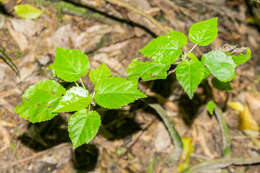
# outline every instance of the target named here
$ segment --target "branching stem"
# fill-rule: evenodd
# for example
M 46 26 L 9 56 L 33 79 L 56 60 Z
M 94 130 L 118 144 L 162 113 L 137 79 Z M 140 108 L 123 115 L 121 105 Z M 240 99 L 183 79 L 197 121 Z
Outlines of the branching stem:
M 188 53 L 191 53 L 197 46 L 197 44 L 194 44 L 192 48 L 190 49 Z
M 186 60 L 188 54 L 192 52 L 197 46 L 197 44 L 194 44 L 192 48 L 186 53 L 185 52 L 182 58 L 184 60 Z

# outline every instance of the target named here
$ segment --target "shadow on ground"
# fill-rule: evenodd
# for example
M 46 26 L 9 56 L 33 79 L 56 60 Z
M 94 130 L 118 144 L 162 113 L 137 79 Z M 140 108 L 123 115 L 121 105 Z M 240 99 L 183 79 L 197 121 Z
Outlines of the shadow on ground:
M 114 110 L 107 110 L 104 112 L 99 114 L 103 115 L 102 116 L 102 126 L 100 130 L 100 134 L 107 139 L 110 140 L 122 139 L 128 136 L 130 136 L 142 129 L 141 128 L 140 126 L 135 120 L 135 111 Z
M 60 144 L 62 143 L 69 142 L 69 137 L 67 129 L 67 123 L 61 116 L 57 116 L 51 120 L 40 123 L 36 123 L 34 124 L 30 123 L 28 126 L 28 130 L 18 138 L 23 144 L 36 151 L 40 151 L 45 150 Z
M 23 144 L 37 152 L 43 151 L 63 143 L 71 142 L 70 141 L 67 128 L 67 123 L 61 116 L 57 116 L 53 119 L 45 122 L 40 123 L 30 124 L 28 126 L 28 130 L 18 138 Z M 90 144 L 86 144 L 74 150 L 72 161 L 73 159 L 73 162 L 74 168 L 80 172 L 85 171 L 90 171 L 94 169 L 96 165 L 98 157 L 98 148 L 94 145 Z
M 69 136 L 67 128 L 67 121 L 61 116 L 57 116 L 51 120 L 40 123 L 36 123 L 34 124 L 30 123 L 26 132 L 17 138 L 23 143 L 23 144 L 32 149 L 38 152 L 49 149 L 60 144 L 70 142 Z M 100 113 L 102 118 L 102 125 L 99 132 L 102 136 L 109 140 L 121 139 L 131 135 L 141 130 L 141 128 L 134 118 L 135 114 L 135 108 L 137 104 L 132 104 L 133 111 L 131 107 L 130 110 L 110 110 L 100 109 Z M 85 144 L 75 150 L 74 151 L 72 159 L 74 167 L 79 172 L 86 172 L 94 170 L 96 166 L 98 158 L 99 153 L 98 149 L 95 145 L 91 144 Z

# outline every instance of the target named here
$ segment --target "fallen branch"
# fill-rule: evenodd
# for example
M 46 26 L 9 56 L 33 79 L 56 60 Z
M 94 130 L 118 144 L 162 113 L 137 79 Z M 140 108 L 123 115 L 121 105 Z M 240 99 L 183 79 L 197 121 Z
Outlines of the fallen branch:
M 108 2 L 119 6 L 124 7 L 144 17 L 151 21 L 161 32 L 165 34 L 168 33 L 168 30 L 164 27 L 151 16 L 143 11 L 134 7 L 129 4 L 125 2 L 123 2 L 119 0 L 105 0 Z
M 97 12 L 94 12 L 86 8 L 75 5 L 69 2 L 62 1 L 54 2 L 53 2 L 49 0 L 29 0 L 34 3 L 38 3 L 40 5 L 51 6 L 55 7 L 58 11 L 60 11 L 68 13 L 75 15 L 81 16 L 88 19 L 92 19 L 91 18 L 103 23 L 110 24 L 111 24 L 111 20 L 110 20 L 106 17 L 102 15 Z
M 252 158 L 224 158 L 207 161 L 203 162 L 192 167 L 185 171 L 185 173 L 195 173 L 208 172 L 211 170 L 221 169 L 231 165 L 247 165 L 256 164 L 260 163 L 260 157 L 256 157 Z

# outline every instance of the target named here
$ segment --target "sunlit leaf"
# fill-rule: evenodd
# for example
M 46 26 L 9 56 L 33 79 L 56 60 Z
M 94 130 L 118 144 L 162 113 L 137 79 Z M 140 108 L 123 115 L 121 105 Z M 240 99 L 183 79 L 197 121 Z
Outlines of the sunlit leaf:
M 237 66 L 243 64 L 248 61 L 251 57 L 251 52 L 250 48 L 248 48 L 246 54 L 241 53 L 238 55 L 231 55 L 233 60 L 236 65 Z
M 89 77 L 91 81 L 95 84 L 102 80 L 106 80 L 104 79 L 106 78 L 112 75 L 112 74 L 109 68 L 103 63 L 102 65 L 101 65 L 95 69 L 90 71 Z
M 91 98 L 87 90 L 81 87 L 73 87 L 68 90 L 67 90 L 65 94 L 61 99 L 58 105 L 54 111 L 55 112 L 69 112 L 78 111 L 82 109 L 87 107 L 90 103 L 91 102 Z
M 196 23 L 192 25 L 189 31 L 189 38 L 192 42 L 197 44 L 200 46 L 206 46 L 208 45 L 216 39 L 218 32 L 217 24 L 218 18 L 215 17 L 207 20 Z
M 25 119 L 27 119 L 32 123 L 45 121 L 53 118 L 56 114 L 57 113 L 53 113 L 53 110 L 55 110 L 58 104 L 61 97 L 65 92 L 65 90 L 60 84 L 55 81 L 51 80 L 42 80 L 42 81 L 36 84 L 29 87 L 25 92 L 23 96 L 23 102 L 21 105 L 17 106 L 15 110 L 19 115 Z
M 103 107 L 112 109 L 119 108 L 128 104 L 138 99 L 146 97 L 142 92 L 138 90 L 137 85 L 137 80 L 136 82 L 127 80 L 123 78 L 117 77 L 110 77 L 110 78 L 100 81 L 95 87 L 95 99 L 96 103 Z
M 223 52 L 219 51 L 212 51 L 208 53 L 207 53 L 202 56 L 202 61 L 212 74 L 219 80 L 223 82 L 227 82 L 232 80 L 235 76 L 235 68 L 236 66 L 232 59 L 232 57 L 227 55 Z
M 142 49 L 140 51 L 144 56 L 153 58 L 156 62 L 159 62 L 163 64 L 169 65 L 175 63 L 175 62 L 181 54 L 182 52 L 182 47 L 186 45 L 187 43 L 187 39 L 185 35 L 183 33 L 171 31 L 168 35 L 166 35 L 160 36 L 150 42 Z
M 55 71 L 55 75 L 56 75 L 60 78 L 65 81 L 72 82 L 79 80 L 81 77 L 86 75 L 90 67 L 88 56 L 87 56 L 80 50 L 65 49 L 61 48 L 57 48 L 56 51 L 56 57 L 53 66 L 50 67 Z
M 84 109 L 80 111 L 75 113 L 71 116 L 69 120 L 68 125 L 69 136 L 72 142 L 73 146 L 74 149 L 78 147 L 83 144 L 90 142 L 96 135 L 100 126 L 101 122 L 100 115 L 95 111 L 90 111 L 86 109 Z
M 136 79 L 141 78 L 145 81 L 159 79 L 166 79 L 167 77 L 167 70 L 169 69 L 169 65 L 162 64 L 157 62 L 144 62 L 137 60 L 139 59 L 134 59 L 129 65 L 127 69 L 127 75 L 128 79 Z
M 198 59 L 194 58 L 192 58 L 194 59 L 181 61 L 178 65 L 176 69 L 176 75 L 177 79 L 188 95 L 191 100 L 192 98 L 194 93 L 202 80 L 203 80 L 204 76 L 204 67 L 203 65 Z

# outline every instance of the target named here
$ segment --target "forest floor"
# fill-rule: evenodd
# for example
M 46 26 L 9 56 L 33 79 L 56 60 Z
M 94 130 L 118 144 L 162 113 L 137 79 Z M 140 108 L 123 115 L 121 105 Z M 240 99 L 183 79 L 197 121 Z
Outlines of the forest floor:
M 44 70 L 54 61 L 56 47 L 80 49 L 86 53 L 90 59 L 91 67 L 96 67 L 103 62 L 115 73 L 125 77 L 125 69 L 132 59 L 142 56 L 138 50 L 142 48 L 153 38 L 163 33 L 150 20 L 130 10 L 103 0 L 74 0 L 70 1 L 25 0 L 21 2 L 33 4 L 43 11 L 42 16 L 35 20 L 21 19 L 15 16 L 13 9 L 14 5 L 20 1 L 10 1 L 6 6 L 7 11 L 12 15 L 0 15 L 0 47 L 14 61 L 20 72 L 19 77 L 4 61 L 0 61 L 0 149 L 6 142 L 9 146 L 0 152 L 0 172 L 7 173 L 45 173 L 49 172 L 62 173 L 84 172 L 109 173 L 143 173 L 176 172 L 176 165 L 170 166 L 165 164 L 168 155 L 173 151 L 174 147 L 168 134 L 167 130 L 155 112 L 149 109 L 141 102 L 136 102 L 119 110 L 102 110 L 102 128 L 96 138 L 92 142 L 73 151 L 67 132 L 67 121 L 70 114 L 63 114 L 47 122 L 32 124 L 18 116 L 14 111 L 14 107 L 22 102 L 22 94 L 27 87 L 40 81 L 52 77 L 50 71 Z M 233 89 L 227 92 L 215 90 L 209 80 L 202 84 L 197 91 L 193 100 L 189 100 L 176 80 L 175 75 L 171 75 L 165 80 L 158 80 L 147 84 L 152 86 L 152 91 L 165 98 L 162 104 L 181 137 L 191 137 L 194 151 L 190 159 L 190 165 L 222 157 L 222 139 L 221 130 L 215 117 L 209 116 L 206 106 L 207 102 L 213 98 L 224 112 L 224 117 L 227 122 L 232 143 L 232 157 L 247 158 L 260 156 L 260 149 L 255 146 L 251 139 L 238 129 L 238 113 L 227 107 L 227 101 L 238 101 L 249 106 L 255 120 L 260 124 L 260 33 L 256 26 L 252 25 L 252 18 L 244 1 L 240 0 L 184 0 L 180 1 L 160 0 L 127 0 L 128 3 L 155 18 L 161 25 L 187 34 L 190 26 L 196 22 L 217 16 L 219 20 L 219 32 L 217 40 L 206 48 L 195 49 L 195 53 L 199 55 L 211 49 L 228 48 L 231 44 L 240 47 L 250 47 L 252 51 L 252 59 L 237 69 L 237 77 L 230 83 Z M 231 165 L 226 167 L 224 171 L 235 173 L 260 173 L 260 165 L 237 166 Z M 216 172 L 221 170 L 215 169 L 210 172 Z M 86 77 L 85 84 L 89 83 Z

